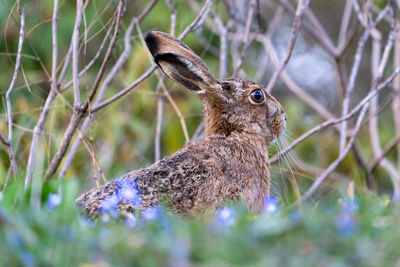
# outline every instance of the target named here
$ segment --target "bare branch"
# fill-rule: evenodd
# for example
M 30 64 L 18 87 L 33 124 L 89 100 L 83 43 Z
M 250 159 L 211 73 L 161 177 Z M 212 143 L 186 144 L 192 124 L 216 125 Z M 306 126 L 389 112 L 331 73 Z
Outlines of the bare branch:
M 46 100 L 45 104 L 39 118 L 37 123 L 34 128 L 32 140 L 28 160 L 25 181 L 25 185 L 24 183 L 25 190 L 29 187 L 32 177 L 34 165 L 34 159 L 36 155 L 36 151 L 39 140 L 39 138 L 43 128 L 45 120 L 52 104 L 57 94 L 58 87 L 57 86 L 57 76 L 56 78 L 57 70 L 57 59 L 58 55 L 57 34 L 58 10 L 59 4 L 59 0 L 54 0 L 52 27 L 52 59 L 51 88 Z
M 308 24 L 308 21 L 305 21 L 304 25 L 304 29 L 316 40 L 323 45 L 326 50 L 331 54 L 333 55 L 336 53 L 336 49 L 328 35 L 327 35 L 325 31 L 321 32 L 317 30 L 320 28 L 315 25 L 313 25 L 313 22 L 315 23 L 317 20 L 313 21 L 311 21 Z M 291 14 L 295 15 L 296 12 L 292 7 L 287 1 L 288 0 L 276 0 L 286 11 L 291 13 Z
M 358 43 L 357 50 L 354 57 L 354 62 L 352 67 L 350 76 L 349 81 L 347 86 L 342 104 L 342 116 L 345 116 L 348 112 L 350 104 L 351 99 L 351 95 L 354 88 L 356 79 L 361 61 L 362 57 L 362 53 L 364 49 L 365 44 L 370 36 L 371 31 L 382 18 L 388 12 L 388 8 L 385 8 L 371 25 L 366 25 L 362 18 L 362 15 L 358 14 L 361 21 L 366 28 Z M 341 127 L 340 139 L 339 150 L 341 151 L 345 148 L 346 140 L 347 124 L 346 120 L 342 122 Z M 354 1 L 355 4 L 352 6 L 358 7 L 357 1 Z
M 162 123 L 163 115 L 164 97 L 161 93 L 161 83 L 158 84 L 156 92 L 158 97 L 157 98 L 157 115 L 156 124 L 155 143 L 155 161 L 157 161 L 161 159 L 161 135 Z M 164 77 L 160 78 L 163 79 L 163 78 Z
M 25 30 L 25 8 L 20 9 L 20 4 L 18 4 L 18 10 L 20 14 L 21 23 L 18 43 L 18 47 L 17 54 L 14 71 L 11 82 L 8 89 L 6 93 L 7 121 L 8 119 L 8 142 L 3 142 L 7 147 L 10 160 L 10 168 L 15 177 L 16 174 L 17 176 L 18 170 L 14 151 L 12 147 L 13 132 L 12 113 L 12 109 L 11 104 L 10 95 L 14 88 L 16 80 L 18 76 L 18 72 L 20 67 L 22 50 L 24 40 Z
M 318 188 L 321 184 L 329 175 L 331 173 L 335 170 L 344 159 L 350 150 L 354 143 L 356 139 L 356 137 L 360 130 L 362 123 L 362 122 L 367 111 L 369 106 L 368 102 L 362 109 L 358 118 L 355 128 L 349 141 L 345 149 L 340 151 L 339 157 L 326 168 L 324 172 L 316 179 L 312 185 L 303 196 L 303 199 L 308 199 Z
M 213 0 L 207 0 L 203 6 L 195 20 L 187 27 L 186 27 L 184 31 L 179 35 L 178 40 L 182 40 L 188 33 L 196 30 L 201 27 L 205 20 L 211 9 L 212 3 L 213 5 Z
M 125 1 L 121 0 L 119 3 L 116 22 L 113 36 L 111 40 L 107 51 L 99 71 L 93 84 L 88 97 L 87 101 L 79 108 L 75 108 L 68 126 L 61 142 L 46 172 L 45 179 L 48 179 L 54 175 L 61 161 L 64 156 L 73 136 L 83 117 L 86 111 L 87 111 L 101 81 L 107 64 L 111 57 L 111 53 L 115 45 L 117 40 L 120 27 L 121 17 L 122 17 Z
M 255 10 L 257 5 L 256 1 L 252 0 L 249 6 L 247 14 L 247 18 L 244 32 L 243 43 L 244 43 L 241 51 L 238 63 L 236 65 L 234 72 L 232 76 L 235 77 L 237 76 L 243 64 L 246 53 L 250 44 L 252 40 L 249 36 L 251 28 L 251 24 L 253 19 Z
M 227 71 L 227 46 L 227 41 L 228 29 L 229 25 L 224 25 L 223 23 L 217 14 L 214 15 L 214 20 L 216 23 L 220 33 L 220 47 L 219 56 L 220 54 L 219 61 L 219 78 L 223 78 L 226 77 Z
M 309 3 L 309 0 L 299 0 L 298 3 L 295 16 L 293 23 L 291 37 L 288 46 L 287 50 L 286 55 L 280 66 L 275 72 L 269 82 L 266 88 L 266 92 L 270 92 L 275 84 L 280 74 L 286 66 L 289 61 L 290 58 L 296 41 L 298 32 L 301 24 L 301 20 L 304 13 Z
M 83 5 L 82 0 L 77 0 L 76 14 L 76 18 L 73 32 L 72 41 L 72 69 L 73 81 L 74 103 L 74 109 L 80 109 L 80 99 L 79 76 L 79 41 L 81 21 L 82 16 L 83 12 Z
M 108 87 L 124 64 L 128 58 L 130 53 L 132 49 L 131 38 L 132 32 L 133 34 L 134 27 L 138 22 L 137 18 L 132 18 L 132 19 L 125 33 L 124 40 L 124 50 L 121 54 L 117 61 L 105 78 L 93 104 L 93 105 L 97 105 L 102 101 L 104 97 Z M 59 176 L 64 177 L 71 164 L 74 157 L 81 143 L 81 139 L 76 138 L 70 150 L 67 155 L 66 159 L 60 171 Z M 94 118 L 95 114 L 91 114 L 91 116 L 88 116 L 83 123 L 80 129 L 80 134 L 85 135 L 93 118 Z
M 340 27 L 338 42 L 338 45 L 336 46 L 340 47 L 343 42 L 344 44 L 346 37 L 346 33 L 348 29 L 349 22 L 350 22 L 352 7 L 352 2 L 355 0 L 346 0 L 346 3 L 344 9 Z
M 371 174 L 373 172 L 375 168 L 379 165 L 381 161 L 385 159 L 385 155 L 386 157 L 400 142 L 400 134 L 397 135 L 397 136 L 390 141 L 377 157 L 375 157 L 375 159 L 368 164 L 368 170 Z
M 91 108 L 90 112 L 92 113 L 96 112 L 120 98 L 135 88 L 145 80 L 157 69 L 157 65 L 154 64 L 140 77 L 129 85 L 129 86 L 123 89 L 119 92 L 113 96 L 95 106 Z M 203 7 L 194 21 L 188 26 L 185 29 L 179 36 L 177 39 L 182 40 L 187 34 L 201 26 L 209 12 L 213 1 L 211 0 L 207 0 Z
M 398 133 L 400 132 L 400 79 L 397 77 L 394 81 L 394 88 L 397 92 L 393 99 L 392 108 L 393 115 L 395 128 L 395 132 Z M 393 61 L 394 67 L 400 67 L 400 33 L 398 29 L 400 28 L 400 18 L 397 18 L 395 28 L 396 29 L 395 36 L 394 63 Z M 398 143 L 397 146 L 397 172 L 400 176 L 400 143 Z
M 281 78 L 288 88 L 296 95 L 307 104 L 323 118 L 326 119 L 332 119 L 335 117 L 331 113 L 316 100 L 303 89 L 294 82 L 284 69 L 280 74 Z M 279 61 L 274 47 L 270 39 L 263 35 L 257 35 L 256 39 L 264 45 L 266 53 L 268 54 L 271 61 L 275 68 L 278 70 L 279 65 Z
M 375 96 L 390 83 L 391 83 L 396 76 L 400 73 L 400 68 L 397 68 L 394 73 L 393 73 L 384 81 L 375 88 L 377 89 L 372 91 L 366 96 L 365 96 L 363 100 L 359 102 L 359 104 L 354 107 L 347 115 L 340 118 L 328 120 L 314 127 L 299 137 L 294 141 L 286 148 L 275 155 L 270 160 L 271 164 L 278 160 L 282 156 L 291 150 L 303 141 L 313 134 L 322 130 L 329 126 L 339 123 L 343 121 L 351 118 L 362 108 Z

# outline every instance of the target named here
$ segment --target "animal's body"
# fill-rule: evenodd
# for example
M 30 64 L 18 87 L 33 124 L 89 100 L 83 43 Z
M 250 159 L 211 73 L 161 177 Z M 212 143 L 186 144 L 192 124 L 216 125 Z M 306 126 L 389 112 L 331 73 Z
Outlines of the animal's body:
M 205 121 L 205 139 L 189 143 L 180 150 L 144 169 L 135 170 L 100 187 L 95 188 L 79 197 L 77 202 L 87 216 L 96 217 L 111 206 L 103 204 L 111 199 L 113 208 L 117 208 L 122 213 L 150 208 L 163 201 L 172 212 L 181 215 L 196 215 L 209 208 L 218 208 L 226 201 L 237 201 L 242 197 L 250 210 L 259 211 L 263 208 L 263 198 L 269 195 L 270 182 L 268 156 L 268 144 L 279 136 L 286 126 L 286 115 L 280 103 L 255 82 L 244 79 L 224 79 L 218 80 L 210 74 L 204 62 L 188 47 L 168 34 L 152 31 L 146 37 L 146 43 L 156 62 L 169 77 L 199 95 L 204 107 Z

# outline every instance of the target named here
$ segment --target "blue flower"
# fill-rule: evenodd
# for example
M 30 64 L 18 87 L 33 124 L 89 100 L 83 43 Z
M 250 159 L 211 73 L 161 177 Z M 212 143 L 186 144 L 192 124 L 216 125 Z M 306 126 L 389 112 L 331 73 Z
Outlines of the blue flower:
M 346 209 L 343 209 L 339 215 L 337 221 L 337 227 L 340 233 L 344 235 L 348 235 L 353 233 L 355 229 L 356 224 L 355 217 L 353 212 Z
M 160 215 L 161 209 L 158 207 L 151 207 L 146 209 L 141 212 L 141 217 L 142 215 L 143 220 L 148 221 L 148 222 L 156 220 Z
M 344 202 L 344 209 L 351 212 L 355 212 L 359 210 L 359 201 L 355 198 L 351 199 L 349 199 Z
M 119 186 L 118 195 L 121 201 L 122 200 L 128 201 L 137 206 L 140 206 L 141 202 L 139 190 L 137 188 L 136 180 L 123 178 L 117 181 L 117 185 Z
M 111 195 L 102 200 L 101 204 L 99 208 L 99 211 L 102 212 L 109 212 L 113 210 L 116 210 L 120 200 L 118 196 L 116 194 L 112 194 L 114 195 Z
M 32 253 L 28 251 L 24 251 L 20 254 L 21 258 L 21 262 L 22 261 L 24 266 L 35 266 L 35 259 Z
M 59 193 L 51 193 L 48 195 L 48 199 L 46 205 L 48 209 L 53 209 L 60 205 L 62 200 L 62 195 Z
M 226 207 L 221 207 L 217 212 L 216 216 L 217 222 L 218 223 L 225 226 L 230 226 L 234 224 L 235 220 L 235 212 L 232 208 Z
M 129 228 L 134 228 L 136 226 L 137 222 L 137 220 L 135 216 L 131 214 L 127 214 L 127 216 L 125 218 L 125 223 L 128 227 Z
M 2 202 L 3 198 L 3 192 L 0 192 L 0 204 Z
M 262 212 L 272 214 L 278 213 L 280 208 L 279 204 L 278 203 L 278 199 L 274 196 L 265 196 L 264 199 L 264 206 L 262 210 Z

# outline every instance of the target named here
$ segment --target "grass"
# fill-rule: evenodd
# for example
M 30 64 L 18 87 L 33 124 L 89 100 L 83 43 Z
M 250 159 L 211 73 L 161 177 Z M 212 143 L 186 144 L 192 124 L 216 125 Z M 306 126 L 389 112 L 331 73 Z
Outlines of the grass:
M 398 204 L 392 202 L 386 197 L 379 197 L 364 194 L 358 198 L 350 199 L 345 195 L 338 200 L 327 200 L 316 203 L 308 202 L 301 209 L 277 206 L 273 198 L 270 204 L 274 206 L 259 216 L 249 213 L 240 205 L 229 205 L 215 215 L 207 214 L 197 219 L 182 219 L 174 217 L 163 209 L 152 216 L 137 214 L 129 220 L 116 219 L 106 216 L 97 221 L 90 221 L 81 217 L 74 204 L 74 200 L 78 193 L 78 182 L 71 180 L 63 183 L 62 202 L 54 201 L 55 183 L 44 184 L 40 199 L 37 203 L 32 192 L 24 194 L 22 183 L 15 182 L 9 185 L 2 195 L 0 207 L 0 249 L 2 253 L 0 260 L 0 266 L 181 266 L 189 264 L 205 266 L 219 266 L 223 265 L 236 266 L 250 265 L 257 266 L 394 266 L 400 263 L 400 242 L 400 234 L 398 230 L 400 211 Z

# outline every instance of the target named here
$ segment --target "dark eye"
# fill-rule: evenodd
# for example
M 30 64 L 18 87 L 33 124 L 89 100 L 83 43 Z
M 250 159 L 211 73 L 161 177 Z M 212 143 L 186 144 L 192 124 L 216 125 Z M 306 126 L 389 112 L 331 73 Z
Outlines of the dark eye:
M 250 94 L 250 100 L 255 104 L 260 104 L 264 102 L 265 101 L 265 97 L 263 91 L 260 89 L 254 89 Z

